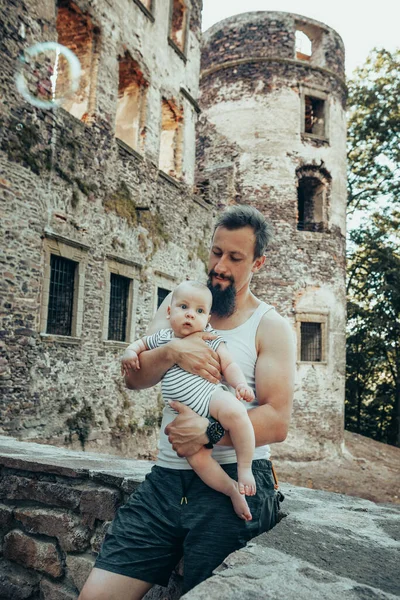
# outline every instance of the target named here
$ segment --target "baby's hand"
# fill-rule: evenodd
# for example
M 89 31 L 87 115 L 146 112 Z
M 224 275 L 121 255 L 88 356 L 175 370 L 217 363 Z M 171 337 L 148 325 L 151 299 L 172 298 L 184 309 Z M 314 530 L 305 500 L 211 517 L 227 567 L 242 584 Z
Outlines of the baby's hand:
M 240 383 L 236 388 L 236 396 L 238 400 L 243 400 L 247 402 L 251 402 L 254 400 L 255 396 L 253 391 L 248 385 L 244 383 Z
M 130 369 L 136 371 L 140 369 L 140 364 L 139 357 L 136 352 L 128 348 L 124 353 L 121 360 L 121 375 L 127 375 Z

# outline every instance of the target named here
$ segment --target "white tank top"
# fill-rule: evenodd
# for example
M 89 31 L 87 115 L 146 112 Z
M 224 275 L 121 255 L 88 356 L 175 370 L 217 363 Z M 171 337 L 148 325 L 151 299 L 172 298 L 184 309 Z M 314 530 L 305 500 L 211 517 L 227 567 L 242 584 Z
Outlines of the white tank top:
M 257 359 L 256 342 L 257 330 L 262 317 L 269 311 L 275 309 L 262 301 L 250 318 L 238 327 L 228 330 L 216 330 L 226 342 L 229 351 L 235 360 L 241 367 L 248 383 L 255 392 L 255 368 Z M 177 415 L 166 406 L 163 411 L 163 418 L 160 432 L 159 451 L 156 463 L 160 467 L 179 469 L 191 469 L 185 458 L 180 458 L 173 450 L 163 430 Z M 213 457 L 221 464 L 236 463 L 236 453 L 232 447 L 224 446 L 215 446 L 213 450 Z M 253 459 L 268 459 L 270 455 L 269 445 L 256 447 Z M 258 405 L 257 398 L 251 403 L 242 402 L 248 410 Z

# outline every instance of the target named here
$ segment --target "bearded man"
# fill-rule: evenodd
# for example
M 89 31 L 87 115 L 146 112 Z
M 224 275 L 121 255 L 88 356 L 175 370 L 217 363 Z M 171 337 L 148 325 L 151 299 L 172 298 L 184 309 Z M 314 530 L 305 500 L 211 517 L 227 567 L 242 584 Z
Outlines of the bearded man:
M 106 536 L 95 566 L 79 596 L 79 600 L 140 600 L 154 584 L 167 585 L 170 574 L 183 555 L 184 559 L 184 592 L 209 577 L 227 555 L 243 546 L 253 537 L 272 528 L 277 520 L 278 502 L 271 468 L 269 444 L 283 441 L 286 437 L 290 419 L 294 384 L 295 360 L 293 334 L 288 322 L 279 315 L 272 306 L 256 298 L 250 290 L 251 277 L 265 264 L 265 250 L 270 238 L 270 229 L 263 215 L 253 207 L 238 205 L 229 208 L 220 215 L 216 223 L 210 252 L 208 285 L 213 295 L 211 325 L 226 341 L 230 352 L 245 374 L 247 382 L 255 391 L 255 401 L 247 407 L 257 442 L 252 466 L 257 488 L 257 494 L 247 498 L 253 518 L 250 522 L 239 519 L 233 509 L 229 498 L 205 485 L 191 469 L 185 457 L 193 455 L 204 445 L 214 444 L 213 455 L 230 477 L 237 479 L 236 457 L 228 432 L 224 432 L 219 423 L 197 415 L 189 407 L 177 402 L 170 405 L 180 414 L 175 418 L 165 409 L 160 435 L 159 454 L 155 465 L 145 481 L 118 512 Z M 141 354 L 141 368 L 126 375 L 125 382 L 129 389 L 142 389 L 155 385 L 174 364 L 218 384 L 220 377 L 218 355 L 204 342 L 210 334 L 196 333 Z M 149 329 L 149 334 L 168 327 L 167 310 L 170 300 L 169 295 L 160 307 Z

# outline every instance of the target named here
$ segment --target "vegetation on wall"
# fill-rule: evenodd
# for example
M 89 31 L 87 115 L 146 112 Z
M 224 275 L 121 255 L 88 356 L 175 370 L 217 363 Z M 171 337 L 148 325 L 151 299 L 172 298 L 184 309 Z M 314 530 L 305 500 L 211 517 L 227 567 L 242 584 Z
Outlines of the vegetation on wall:
M 346 406 L 346 428 L 384 442 L 400 446 L 400 106 L 400 50 L 390 53 L 385 50 L 373 50 L 364 67 L 356 71 L 354 79 L 349 83 L 349 152 L 348 205 L 350 215 L 357 215 L 359 223 L 350 231 L 348 259 L 348 320 Z

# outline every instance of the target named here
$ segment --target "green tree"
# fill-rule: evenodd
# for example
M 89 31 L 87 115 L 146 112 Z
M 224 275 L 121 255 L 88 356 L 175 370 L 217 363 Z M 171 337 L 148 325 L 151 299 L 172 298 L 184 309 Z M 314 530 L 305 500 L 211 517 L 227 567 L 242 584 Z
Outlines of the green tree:
M 387 210 L 384 214 L 373 214 L 367 227 L 355 230 L 350 234 L 354 246 L 348 265 L 348 297 L 347 379 L 346 386 L 346 424 L 347 428 L 385 442 L 400 446 L 400 240 L 400 212 Z
M 382 49 L 378 50 L 374 49 L 363 67 L 356 70 L 354 78 L 348 82 L 349 95 L 348 100 L 348 208 L 349 214 L 361 209 L 370 208 L 377 202 L 386 197 L 391 203 L 400 201 L 400 48 L 392 53 Z
M 348 260 L 348 323 L 346 401 L 346 428 L 400 447 L 400 214 L 399 210 L 400 190 L 400 51 L 374 50 L 362 68 L 357 70 L 353 80 L 349 82 L 348 189 L 348 211 L 350 215 L 363 213 L 362 224 L 350 232 Z

